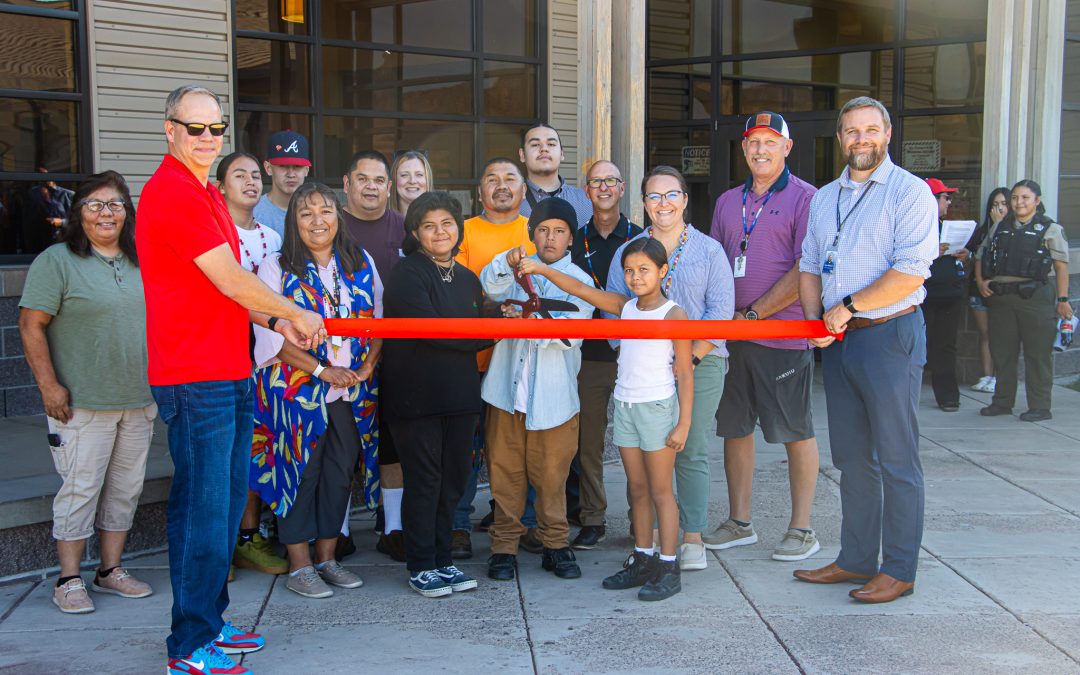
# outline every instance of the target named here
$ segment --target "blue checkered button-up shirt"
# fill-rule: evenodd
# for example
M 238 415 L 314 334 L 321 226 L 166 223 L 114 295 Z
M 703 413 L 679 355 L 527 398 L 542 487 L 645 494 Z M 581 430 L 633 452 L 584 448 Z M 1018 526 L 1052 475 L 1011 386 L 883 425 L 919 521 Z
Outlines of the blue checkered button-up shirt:
M 811 201 L 807 235 L 803 242 L 800 271 L 819 275 L 822 279 L 822 297 L 824 308 L 828 309 L 842 302 L 844 297 L 868 287 L 890 269 L 906 274 L 928 278 L 930 265 L 938 255 L 938 206 L 928 186 L 922 179 L 895 165 L 887 156 L 866 183 L 860 185 L 853 182 L 846 167 L 840 177 L 817 192 Z M 881 318 L 921 303 L 925 297 L 925 288 L 921 286 L 896 304 L 856 314 L 868 318 Z M 831 273 L 822 273 L 827 252 L 836 237 L 839 231 L 834 268 Z M 838 229 L 838 210 L 844 225 Z
M 570 203 L 574 210 L 578 220 L 576 225 L 579 230 L 593 217 L 593 206 L 585 191 L 568 183 L 560 175 L 560 187 L 552 192 L 547 192 L 538 187 L 532 181 L 526 180 L 526 188 L 530 194 L 537 202 L 552 197 L 559 197 Z M 527 217 L 531 215 L 532 207 L 530 200 L 526 199 L 521 202 L 520 215 Z

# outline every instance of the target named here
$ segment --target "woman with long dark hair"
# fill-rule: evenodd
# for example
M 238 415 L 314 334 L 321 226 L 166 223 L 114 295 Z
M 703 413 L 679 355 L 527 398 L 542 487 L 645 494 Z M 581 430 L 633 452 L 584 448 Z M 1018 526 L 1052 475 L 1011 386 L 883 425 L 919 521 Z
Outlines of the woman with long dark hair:
M 87 538 L 99 531 L 101 564 L 89 589 L 134 599 L 151 595 L 151 587 L 120 568 L 120 559 L 143 485 L 147 457 L 157 410 L 148 386 L 143 287 L 135 245 L 135 211 L 126 182 L 119 173 L 108 171 L 91 176 L 77 188 L 60 241 L 39 255 L 29 269 L 20 306 L 19 327 L 27 360 L 40 390 L 48 422 L 53 462 L 63 481 L 54 501 L 53 531 L 61 567 L 52 601 L 65 613 L 91 613 L 95 608 L 79 572 Z
M 402 517 L 410 589 L 428 598 L 476 588 L 478 582 L 455 567 L 451 557 L 453 513 L 470 476 L 473 434 L 481 411 L 480 375 L 476 367 L 476 352 L 492 344 L 488 339 L 390 339 L 386 344 L 382 366 L 382 414 L 387 417 L 402 466 L 404 481 Z M 409 207 L 405 219 L 404 258 L 395 267 L 386 285 L 386 316 L 396 318 L 479 318 L 482 312 L 483 293 L 479 278 L 467 268 L 455 261 L 464 234 L 461 204 L 444 190 L 422 193 Z
M 1025 383 L 1028 411 L 1019 416 L 1022 421 L 1039 421 L 1051 419 L 1051 393 L 1053 382 L 1052 347 L 1060 320 L 1071 320 L 1073 313 L 1069 300 L 1068 244 L 1062 227 L 1046 214 L 1038 182 L 1025 179 L 1014 185 L 1010 193 L 1011 212 L 999 223 L 989 230 L 980 248 L 975 268 L 978 287 L 989 308 L 990 348 L 997 374 L 997 383 L 991 404 L 980 411 L 983 416 L 1007 415 L 1012 413 L 1017 388 L 1019 352 L 1022 344 L 1025 364 Z M 1052 283 L 1049 277 L 1051 268 L 1056 275 Z
M 324 598 L 334 594 L 327 584 L 349 589 L 362 586 L 361 578 L 335 561 L 335 545 L 347 509 L 354 466 L 361 455 L 366 505 L 374 508 L 378 488 L 375 366 L 381 350 L 381 340 L 334 337 L 309 352 L 296 348 L 271 329 L 256 327 L 255 420 L 250 483 L 278 517 L 278 539 L 287 547 L 290 572 L 285 587 L 307 598 Z M 266 257 L 257 274 L 265 283 L 305 309 L 319 313 L 326 318 L 369 318 L 381 316 L 382 286 L 371 257 L 352 243 L 343 229 L 340 206 L 333 191 L 321 183 L 304 183 L 292 196 L 287 210 L 282 251 Z M 315 558 L 311 558 L 308 542 L 315 539 Z
M 979 350 L 982 375 L 977 383 L 971 386 L 971 390 L 987 393 L 994 393 L 996 384 L 995 374 L 989 343 L 988 308 L 980 293 L 973 273 L 971 280 L 969 303 L 971 314 L 979 332 Z M 978 251 L 989 230 L 1003 220 L 1009 210 L 1009 189 L 1005 187 L 997 187 L 989 194 L 986 204 L 983 221 L 973 234 L 965 248 L 973 252 Z

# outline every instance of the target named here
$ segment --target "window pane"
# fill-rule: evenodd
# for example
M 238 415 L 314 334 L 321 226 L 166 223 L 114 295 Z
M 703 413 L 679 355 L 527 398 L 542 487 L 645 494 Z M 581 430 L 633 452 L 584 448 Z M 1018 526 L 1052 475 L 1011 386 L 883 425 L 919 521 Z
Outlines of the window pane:
M 799 112 L 819 110 L 838 110 L 848 99 L 861 95 L 873 96 L 890 106 L 892 97 L 893 54 L 891 50 L 871 52 L 860 52 L 723 63 L 722 74 L 725 80 L 733 80 L 732 98 L 734 111 L 738 114 L 749 114 L 764 109 L 788 112 Z
M 483 50 L 488 53 L 533 57 L 537 56 L 537 5 L 536 0 L 489 0 L 483 4 L 483 32 L 484 40 Z
M 648 118 L 654 120 L 710 119 L 712 110 L 711 67 L 709 63 L 653 68 L 649 70 L 648 101 Z
M 659 165 L 669 165 L 681 170 L 691 168 L 683 166 L 683 146 L 710 146 L 710 131 L 708 126 L 698 128 L 655 128 L 647 130 L 647 153 L 646 170 Z M 707 176 L 708 172 L 685 170 L 686 176 Z M 739 150 L 739 159 L 743 155 Z
M 371 50 L 325 47 L 323 51 L 323 107 L 400 112 L 470 114 L 473 110 L 472 60 L 468 59 Z
M 484 60 L 484 114 L 493 117 L 508 117 L 533 118 L 537 117 L 536 92 L 536 65 Z
M 73 0 L 47 0 L 48 4 L 44 5 L 42 0 L 0 0 L 0 5 L 7 4 L 21 6 L 27 6 L 40 8 L 44 6 L 50 9 L 65 10 L 71 10 L 76 8 L 74 4 Z
M 1071 242 L 1080 241 L 1080 178 L 1062 178 L 1059 183 L 1059 205 L 1047 205 L 1050 214 L 1059 217 L 1061 223 L 1065 229 L 1067 238 Z
M 521 146 L 521 133 L 526 125 L 493 124 L 489 123 L 484 125 L 485 152 L 480 161 L 484 162 L 495 157 L 506 157 L 518 162 L 519 154 L 518 152 Z
M 240 38 L 236 40 L 238 89 L 239 101 L 245 103 L 306 106 L 311 104 L 308 61 L 308 47 L 301 43 Z
M 0 171 L 11 172 L 36 172 L 41 166 L 54 173 L 77 173 L 81 170 L 78 164 L 77 105 L 71 102 L 24 99 L 0 98 Z
M 723 54 L 734 54 L 823 48 L 891 42 L 895 33 L 894 0 L 834 1 L 812 0 L 808 2 L 792 2 L 788 0 L 731 0 L 724 3 L 723 30 L 721 40 Z
M 651 0 L 648 4 L 648 58 L 652 59 L 687 58 L 711 55 L 711 0 Z
M 74 63 L 74 22 L 63 19 L 46 18 L 13 14 L 0 14 L 0 88 L 8 88 L 49 91 L 72 92 L 76 90 L 76 83 Z
M 309 139 L 309 146 L 314 149 L 314 145 L 311 141 L 311 117 L 307 115 L 280 113 L 256 112 L 240 111 L 238 115 L 238 123 L 236 134 L 238 149 L 251 153 L 263 160 L 267 155 L 267 145 L 269 137 L 272 133 L 283 130 L 293 130 L 303 134 Z M 337 167 L 325 167 L 320 164 L 320 158 L 316 155 L 313 159 L 313 170 L 320 176 L 336 176 Z
M 66 206 L 70 205 L 71 194 L 77 186 L 75 182 L 59 182 L 50 187 L 46 186 L 43 181 L 0 181 L 0 255 L 33 254 L 40 252 L 55 242 L 59 230 L 49 219 L 62 214 L 66 218 Z
M 310 3 L 304 0 L 239 0 L 234 0 L 236 25 L 236 30 L 244 30 L 301 35 L 309 34 L 310 18 Z
M 1063 76 L 1063 88 L 1062 99 L 1064 103 L 1080 104 L 1080 42 L 1070 40 L 1065 42 Z
M 941 0 L 907 0 L 906 25 L 906 38 L 917 39 L 962 36 L 985 36 L 988 12 L 987 7 L 987 0 L 949 0 L 945 3 Z
M 980 113 L 970 115 L 943 115 L 907 117 L 903 120 L 903 146 L 920 141 L 936 141 L 940 146 L 940 164 L 936 167 L 928 166 L 920 172 L 919 167 L 911 166 L 910 170 L 921 175 L 937 171 L 960 171 L 977 174 L 980 170 L 983 117 Z M 893 157 L 901 166 L 907 166 L 913 163 L 904 159 L 904 150 L 902 146 L 900 158 Z M 918 146 L 912 145 L 913 152 Z
M 1063 111 L 1061 123 L 1060 158 L 1059 172 L 1063 175 L 1069 175 L 1080 179 L 1080 112 L 1074 111 Z
M 985 57 L 985 42 L 931 47 L 908 48 L 905 55 L 904 108 L 925 108 L 955 106 L 981 106 L 983 102 Z
M 471 51 L 473 46 L 472 25 L 472 0 L 405 0 L 394 2 L 377 2 L 350 0 L 324 0 L 320 3 L 322 36 L 328 38 L 355 41 L 417 46 L 435 49 L 451 49 Z
M 412 149 L 426 151 L 435 176 L 453 180 L 473 177 L 474 127 L 473 123 L 446 122 L 418 120 L 378 119 L 325 116 L 323 120 L 324 161 L 330 174 L 340 173 L 355 152 L 366 149 L 378 150 L 388 157 L 393 156 L 395 150 Z
M 1066 33 L 1080 33 L 1080 3 L 1075 0 L 1066 0 Z

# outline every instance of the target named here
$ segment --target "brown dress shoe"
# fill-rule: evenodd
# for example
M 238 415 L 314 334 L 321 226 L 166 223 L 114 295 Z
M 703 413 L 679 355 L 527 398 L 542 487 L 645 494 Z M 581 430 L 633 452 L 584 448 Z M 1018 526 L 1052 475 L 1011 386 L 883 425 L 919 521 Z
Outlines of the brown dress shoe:
M 885 603 L 890 602 L 900 597 L 910 595 L 914 592 L 914 583 L 901 581 L 884 573 L 880 573 L 860 588 L 849 592 L 850 596 L 856 600 L 865 603 Z
M 403 532 L 400 530 L 395 530 L 388 534 L 381 534 L 376 544 L 376 548 L 377 552 L 387 555 L 397 562 L 406 562 L 406 557 Z
M 861 582 L 870 581 L 869 577 L 844 570 L 835 563 L 832 563 L 822 568 L 810 570 L 795 570 L 792 575 L 797 579 L 805 582 L 821 584 L 832 584 L 844 582 Z

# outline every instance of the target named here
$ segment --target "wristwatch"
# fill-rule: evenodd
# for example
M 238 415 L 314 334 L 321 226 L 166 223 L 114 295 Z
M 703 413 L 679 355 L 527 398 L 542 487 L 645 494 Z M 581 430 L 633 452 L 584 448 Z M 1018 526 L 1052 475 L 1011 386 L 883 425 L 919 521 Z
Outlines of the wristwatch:
M 851 295 L 848 295 L 843 298 L 843 304 L 848 311 L 853 315 L 858 311 L 855 306 Z
M 318 378 L 323 371 L 331 365 L 329 362 L 319 359 L 317 365 L 311 372 L 313 377 Z
M 1062 297 L 1058 297 L 1056 301 L 1059 303 L 1068 303 L 1070 299 L 1066 296 L 1060 296 Z
M 273 316 L 268 319 L 267 324 L 267 328 L 271 331 L 275 331 L 275 327 L 280 318 L 275 316 Z
M 698 365 L 701 363 L 701 358 L 696 355 L 692 357 L 692 365 L 696 367 Z
M 747 320 L 758 320 L 759 316 L 757 312 L 752 308 L 752 305 L 749 305 L 744 312 L 744 315 Z

